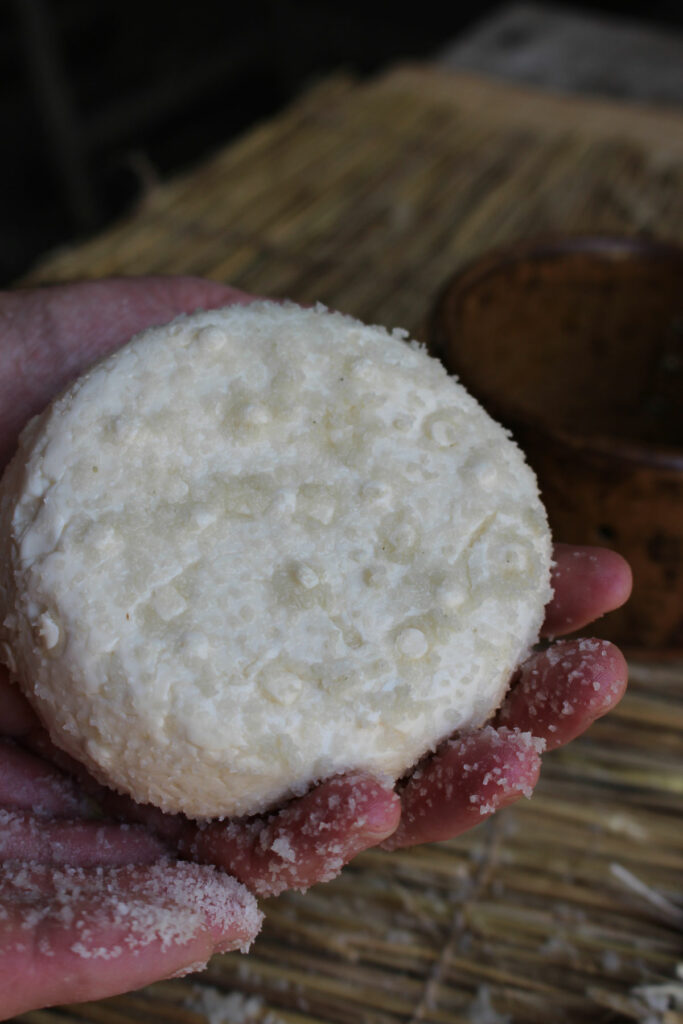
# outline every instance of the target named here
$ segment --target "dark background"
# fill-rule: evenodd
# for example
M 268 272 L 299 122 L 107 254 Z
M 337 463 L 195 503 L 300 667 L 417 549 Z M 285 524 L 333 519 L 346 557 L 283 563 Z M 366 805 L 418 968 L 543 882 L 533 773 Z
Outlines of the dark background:
M 321 0 L 264 0 L 235 4 L 222 0 L 196 0 L 176 5 L 166 0 L 7 0 L 0 4 L 0 126 L 3 142 L 0 170 L 0 285 L 13 281 L 47 248 L 88 235 L 130 207 L 149 183 L 187 167 L 264 116 L 273 114 L 316 78 L 339 68 L 366 75 L 401 58 L 422 58 L 435 53 L 501 4 L 482 0 L 457 4 L 427 0 L 400 8 L 397 4 L 364 2 L 325 3 Z M 676 0 L 627 3 L 605 0 L 570 5 L 576 10 L 627 15 L 655 25 L 683 26 L 683 2 Z

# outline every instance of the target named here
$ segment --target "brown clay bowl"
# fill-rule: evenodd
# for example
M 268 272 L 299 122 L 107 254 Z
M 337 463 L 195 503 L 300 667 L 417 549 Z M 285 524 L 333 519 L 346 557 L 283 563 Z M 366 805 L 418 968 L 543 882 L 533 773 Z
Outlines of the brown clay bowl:
M 568 542 L 609 546 L 627 557 L 634 571 L 634 593 L 628 605 L 603 619 L 599 632 L 633 652 L 683 657 L 683 248 L 648 240 L 605 237 L 571 237 L 521 243 L 488 255 L 456 275 L 443 290 L 432 313 L 429 347 L 496 418 L 510 428 L 537 474 L 554 536 Z

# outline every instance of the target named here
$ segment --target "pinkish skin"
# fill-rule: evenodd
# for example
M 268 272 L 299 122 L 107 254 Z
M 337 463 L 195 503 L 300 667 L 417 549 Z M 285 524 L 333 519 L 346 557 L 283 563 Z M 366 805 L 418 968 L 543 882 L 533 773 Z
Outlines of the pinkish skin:
M 555 592 L 553 599 L 546 611 L 543 635 L 549 638 L 560 636 L 584 627 L 610 610 L 620 607 L 628 600 L 632 586 L 632 574 L 629 566 L 618 553 L 605 549 L 589 546 L 577 546 L 557 543 L 554 548 L 554 565 L 552 571 L 552 582 Z
M 262 918 L 250 893 L 228 876 L 210 867 L 159 860 L 151 865 L 88 868 L 6 863 L 0 881 L 0 950 L 0 987 L 2 1020 L 36 1007 L 101 998 L 149 984 L 161 978 L 181 975 L 189 969 L 202 969 L 214 953 L 249 947 L 260 927 Z
M 365 775 L 331 779 L 273 814 L 241 822 L 216 822 L 202 828 L 179 815 L 169 816 L 105 789 L 72 760 L 54 748 L 24 700 L 0 669 L 0 768 L 0 807 L 4 807 L 5 879 L 15 877 L 21 866 L 53 856 L 86 873 L 78 907 L 86 915 L 101 911 L 91 930 L 93 948 L 122 948 L 115 958 L 85 958 L 69 951 L 66 926 L 54 888 L 56 866 L 31 867 L 32 896 L 0 891 L 0 908 L 8 912 L 0 930 L 0 1003 L 9 1015 L 57 1002 L 99 998 L 198 967 L 215 951 L 241 945 L 252 937 L 255 920 L 233 892 L 223 901 L 235 909 L 218 920 L 201 919 L 184 944 L 155 942 L 136 949 L 128 923 L 118 921 L 108 894 L 135 891 L 142 906 L 159 907 L 165 882 L 182 917 L 177 885 L 178 873 L 213 871 L 174 860 L 157 861 L 162 854 L 215 863 L 264 896 L 292 887 L 303 889 L 334 874 L 360 851 L 383 842 L 386 849 L 455 836 L 532 789 L 540 767 L 539 747 L 565 744 L 618 702 L 626 685 L 626 666 L 619 652 L 609 644 L 571 641 L 534 656 L 524 666 L 493 727 L 448 742 L 393 791 Z M 92 361 L 121 344 L 135 331 L 196 309 L 249 301 L 251 297 L 216 283 L 187 278 L 150 278 L 93 282 L 0 295 L 0 468 L 11 454 L 22 424 Z M 571 632 L 626 600 L 632 583 L 627 565 L 613 552 L 556 545 L 555 595 L 547 611 L 546 636 Z M 199 882 L 182 875 L 190 889 Z M 155 870 L 155 884 L 144 887 Z
M 216 822 L 199 829 L 191 823 L 180 842 L 180 849 L 194 860 L 221 865 L 260 896 L 272 896 L 288 889 L 305 890 L 316 882 L 330 880 L 358 853 L 377 844 L 397 828 L 401 813 L 400 801 L 392 789 L 367 776 L 358 774 L 336 777 L 323 783 L 277 812 L 245 822 Z

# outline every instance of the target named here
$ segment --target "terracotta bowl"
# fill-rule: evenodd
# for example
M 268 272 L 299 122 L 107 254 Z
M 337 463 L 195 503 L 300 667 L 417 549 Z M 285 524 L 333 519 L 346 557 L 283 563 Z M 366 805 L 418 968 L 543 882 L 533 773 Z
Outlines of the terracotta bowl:
M 631 651 L 683 656 L 683 249 L 654 241 L 605 237 L 573 237 L 522 243 L 486 256 L 453 277 L 435 305 L 430 326 L 430 348 L 496 418 L 510 428 L 536 471 L 555 537 L 566 541 L 612 547 L 629 559 L 635 575 L 632 601 L 602 622 L 598 631 Z

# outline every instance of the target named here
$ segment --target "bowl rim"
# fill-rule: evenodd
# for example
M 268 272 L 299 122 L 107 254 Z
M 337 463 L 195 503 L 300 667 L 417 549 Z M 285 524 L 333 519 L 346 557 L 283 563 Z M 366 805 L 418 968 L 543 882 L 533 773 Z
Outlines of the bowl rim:
M 504 268 L 517 263 L 522 259 L 541 261 L 580 254 L 592 254 L 600 262 L 623 261 L 639 257 L 679 264 L 683 287 L 683 246 L 647 235 L 577 234 L 545 234 L 499 246 L 472 259 L 447 279 L 438 292 L 427 322 L 428 345 L 432 354 L 440 359 L 446 346 L 446 334 L 444 323 L 447 312 L 455 308 L 461 296 Z M 491 412 L 511 425 L 534 430 L 579 453 L 639 465 L 683 472 L 683 450 L 674 446 L 635 440 L 626 440 L 614 435 L 598 434 L 574 434 L 519 406 L 487 397 Z M 458 368 L 447 370 L 458 377 Z

